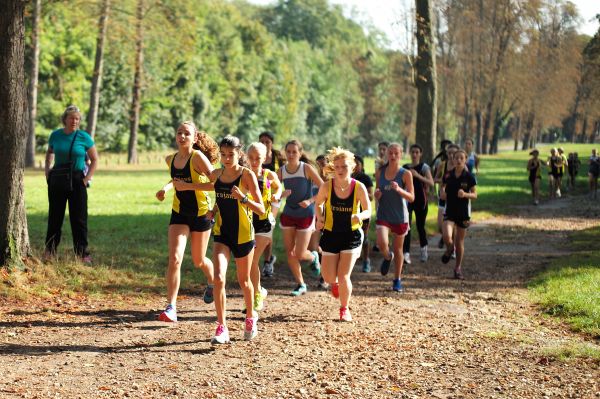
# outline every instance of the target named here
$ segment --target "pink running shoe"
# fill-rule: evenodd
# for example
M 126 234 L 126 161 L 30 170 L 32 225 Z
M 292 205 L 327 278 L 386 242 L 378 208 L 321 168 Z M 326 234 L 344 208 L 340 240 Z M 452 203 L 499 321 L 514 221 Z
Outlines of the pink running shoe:
M 334 298 L 339 298 L 339 284 L 337 283 L 335 283 L 331 285 L 331 293 Z
M 350 322 L 353 320 L 352 317 L 352 316 L 348 308 L 346 307 L 341 307 L 340 310 L 340 321 L 346 322 Z
M 227 327 L 221 324 L 218 324 L 215 334 L 215 336 L 211 339 L 211 343 L 212 345 L 229 343 L 230 342 L 229 333 Z

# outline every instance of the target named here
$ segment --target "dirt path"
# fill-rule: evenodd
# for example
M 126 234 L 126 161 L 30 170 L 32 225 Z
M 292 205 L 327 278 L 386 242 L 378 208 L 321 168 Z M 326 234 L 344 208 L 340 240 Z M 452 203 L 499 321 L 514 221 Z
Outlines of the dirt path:
M 0 398 L 180 397 L 216 398 L 415 397 L 519 397 L 536 398 L 575 397 L 600 398 L 600 365 L 595 361 L 578 359 L 565 364 L 544 354 L 547 348 L 586 341 L 557 323 L 542 317 L 527 300 L 523 282 L 557 256 L 568 254 L 567 232 L 600 224 L 600 207 L 582 199 L 563 200 L 537 207 L 522 207 L 514 218 L 495 218 L 472 227 L 466 242 L 465 281 L 451 281 L 451 267 L 440 264 L 440 251 L 432 248 L 430 261 L 424 265 L 416 261 L 406 269 L 404 295 L 391 292 L 391 278 L 383 278 L 376 272 L 362 274 L 358 266 L 353 276 L 355 287 L 352 307 L 355 323 L 343 324 L 337 321 L 337 302 L 313 284 L 310 292 L 298 300 L 287 295 L 291 287 L 285 265 L 278 264 L 279 276 L 265 283 L 270 293 L 259 323 L 260 334 L 251 344 L 243 341 L 240 291 L 231 291 L 229 329 L 234 343 L 212 348 L 209 341 L 215 328 L 213 306 L 204 305 L 198 295 L 180 300 L 178 325 L 167 325 L 153 320 L 163 302 L 157 297 L 152 310 L 140 305 L 83 300 L 48 303 L 44 308 L 0 305 Z

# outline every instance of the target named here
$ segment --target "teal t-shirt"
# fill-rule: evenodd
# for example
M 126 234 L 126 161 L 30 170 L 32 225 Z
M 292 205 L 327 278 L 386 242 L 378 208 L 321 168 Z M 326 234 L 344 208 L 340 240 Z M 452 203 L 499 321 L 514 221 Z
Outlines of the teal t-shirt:
M 73 170 L 79 171 L 83 171 L 85 167 L 85 157 L 87 150 L 94 146 L 94 141 L 88 133 L 82 130 L 78 130 L 69 134 L 65 134 L 62 128 L 52 132 L 49 139 L 49 146 L 53 151 L 55 155 L 55 165 L 66 163 L 69 161 L 69 150 L 74 136 L 76 132 L 78 133 L 71 153 L 71 160 L 74 164 Z

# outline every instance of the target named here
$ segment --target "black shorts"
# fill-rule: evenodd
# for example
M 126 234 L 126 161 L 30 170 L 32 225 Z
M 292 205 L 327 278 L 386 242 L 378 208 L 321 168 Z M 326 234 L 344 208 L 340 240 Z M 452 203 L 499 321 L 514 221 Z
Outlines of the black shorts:
M 239 244 L 235 243 L 236 240 L 231 239 L 225 236 L 219 235 L 214 235 L 214 242 L 217 242 L 227 246 L 235 258 L 242 258 L 246 256 L 254 249 L 255 245 L 255 241 L 253 240 L 245 243 Z
M 355 252 L 360 253 L 364 235 L 361 229 L 360 229 L 349 232 L 333 232 L 326 230 L 323 231 L 319 244 L 324 254 L 330 253 L 331 254 L 337 254 L 343 252 Z
M 438 199 L 438 208 L 444 208 L 446 205 L 446 201 L 441 199 Z
M 181 225 L 187 225 L 191 232 L 202 232 L 210 230 L 212 226 L 212 220 L 207 219 L 206 215 L 200 216 L 190 216 L 182 215 L 172 210 L 172 212 L 169 225 L 175 225 L 173 224 Z
M 256 234 L 266 234 L 271 232 L 274 226 L 272 222 L 273 221 L 268 218 L 263 220 L 253 221 L 253 225 L 255 233 Z
M 466 219 L 462 218 L 457 218 L 445 215 L 444 216 L 444 221 L 449 221 L 455 223 L 456 226 L 465 229 L 469 228 L 471 223 L 469 218 Z

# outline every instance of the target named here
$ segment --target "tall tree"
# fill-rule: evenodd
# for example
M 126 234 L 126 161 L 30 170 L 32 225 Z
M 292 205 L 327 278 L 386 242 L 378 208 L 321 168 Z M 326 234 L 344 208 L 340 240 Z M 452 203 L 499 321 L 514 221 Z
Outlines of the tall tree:
M 25 149 L 27 137 L 26 130 L 26 101 L 24 70 L 24 12 L 25 0 L 5 0 L 0 3 L 0 71 L 0 125 L 2 129 L 0 136 L 0 157 L 3 161 L 3 168 L 0 168 L 0 265 L 6 265 L 12 267 L 22 264 L 22 257 L 27 256 L 29 252 L 29 241 L 24 202 L 24 191 L 23 182 Z
M 32 168 L 35 164 L 35 151 L 36 147 L 35 126 L 37 111 L 37 99 L 40 47 L 39 43 L 40 29 L 41 0 L 35 0 L 33 6 L 33 17 L 31 45 L 32 49 L 32 54 L 28 93 L 29 105 L 29 123 L 28 136 L 26 150 L 25 165 Z
M 137 141 L 140 117 L 141 99 L 141 86 L 143 62 L 143 45 L 144 33 L 143 29 L 144 7 L 144 0 L 137 0 L 136 18 L 135 61 L 134 83 L 132 93 L 132 101 L 130 115 L 130 134 L 128 148 L 128 163 L 137 163 Z
M 102 80 L 104 47 L 107 30 L 108 20 L 110 8 L 110 0 L 103 0 L 100 18 L 98 24 L 99 27 L 97 41 L 95 63 L 92 79 L 90 98 L 90 103 L 87 122 L 87 130 L 94 139 L 95 136 L 99 103 L 100 91 Z
M 435 50 L 432 29 L 432 16 L 430 0 L 416 0 L 416 19 L 417 27 L 416 31 L 417 43 L 416 77 L 415 82 L 418 92 L 417 96 L 416 141 L 422 146 L 424 159 L 428 160 L 432 159 L 435 153 L 436 137 L 437 104 Z

